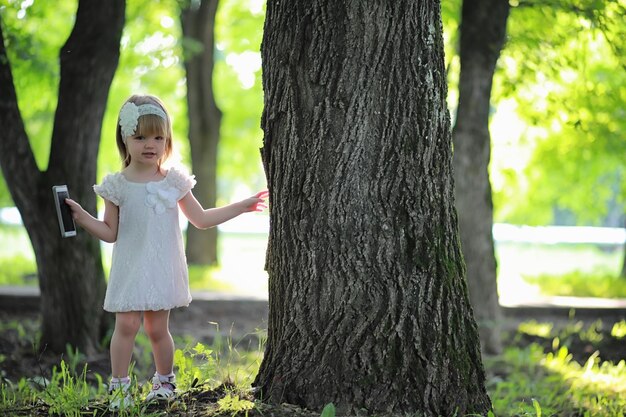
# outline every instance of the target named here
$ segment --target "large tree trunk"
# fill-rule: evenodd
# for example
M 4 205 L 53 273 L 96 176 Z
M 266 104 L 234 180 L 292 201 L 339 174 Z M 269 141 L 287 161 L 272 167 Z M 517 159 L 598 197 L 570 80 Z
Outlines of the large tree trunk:
M 120 40 L 124 21 L 125 1 L 121 0 L 103 2 L 92 0 L 80 0 L 75 25 L 70 36 L 60 52 L 61 78 L 48 167 L 45 172 L 39 171 L 32 153 L 19 110 L 10 67 L 0 29 L 0 124 L 4 130 L 0 138 L 0 160 L 4 177 L 30 237 L 36 257 L 41 291 L 42 347 L 58 352 L 64 352 L 68 343 L 86 353 L 95 352 L 103 334 L 103 311 L 101 307 L 105 286 L 99 242 L 80 230 L 76 238 L 61 239 L 54 208 L 51 187 L 56 184 L 68 184 L 71 193 L 89 212 L 96 212 L 96 199 L 92 187 L 96 179 L 96 165 L 102 121 L 110 85 L 118 62 Z
M 213 89 L 214 45 L 214 29 L 218 0 L 202 0 L 199 4 L 191 3 L 189 8 L 183 10 L 181 16 L 183 34 L 186 39 L 194 41 L 196 46 L 201 46 L 200 52 L 194 52 L 194 47 L 186 50 L 185 66 L 187 77 L 187 95 L 189 122 L 189 135 L 193 170 L 196 176 L 197 184 L 194 194 L 204 207 L 215 207 L 217 197 L 217 182 L 216 177 L 218 144 L 220 133 L 221 113 L 215 101 Z M 190 263 L 201 264 L 217 264 L 217 228 L 202 231 L 190 226 L 187 230 L 187 258 Z
M 271 223 L 266 266 L 269 274 L 269 322 L 267 348 L 255 385 L 259 388 L 259 398 L 274 403 L 289 402 L 317 410 L 332 401 L 342 413 L 367 408 L 367 415 L 380 412 L 409 413 L 418 412 L 431 416 L 488 412 L 491 403 L 485 391 L 478 333 L 469 302 L 453 204 L 452 152 L 449 115 L 446 106 L 446 90 L 440 5 L 438 1 L 352 2 L 321 0 L 294 3 L 269 0 L 262 49 L 265 102 L 262 124 L 265 136 L 262 154 L 270 191 Z
M 467 269 L 467 279 L 471 301 L 478 324 L 483 348 L 486 353 L 498 353 L 502 349 L 500 333 L 501 312 L 498 299 L 496 276 L 496 263 L 492 233 L 493 221 L 493 209 L 488 168 L 490 157 L 490 144 L 489 121 L 491 86 L 496 63 L 504 41 L 510 2 L 504 0 L 463 0 L 460 45 L 461 69 L 459 87 L 459 99 L 456 122 L 453 133 L 454 141 L 454 164 L 456 191 L 456 202 L 463 253 Z

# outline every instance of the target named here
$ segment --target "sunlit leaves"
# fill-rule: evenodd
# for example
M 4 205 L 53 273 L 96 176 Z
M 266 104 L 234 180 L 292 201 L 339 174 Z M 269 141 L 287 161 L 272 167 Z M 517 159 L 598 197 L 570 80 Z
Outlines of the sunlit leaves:
M 99 157 L 98 173 L 100 177 L 109 172 L 118 170 L 121 166 L 115 143 L 115 134 L 118 112 L 123 102 L 132 94 L 152 94 L 162 98 L 173 120 L 175 150 L 177 154 L 188 155 L 185 78 L 181 60 L 182 50 L 180 42 L 181 32 L 178 16 L 178 2 L 174 0 L 129 0 L 127 4 L 125 29 L 122 36 L 120 61 L 111 88 L 103 126 Z
M 623 213 L 626 194 L 624 177 L 626 165 L 621 157 L 626 147 L 620 134 L 626 127 L 626 75 L 616 51 L 621 48 L 604 29 L 614 27 L 615 8 L 624 7 L 617 2 L 569 1 L 554 1 L 532 2 L 520 2 L 520 7 L 512 11 L 509 21 L 509 40 L 499 62 L 500 70 L 494 86 L 495 97 L 514 96 L 517 103 L 517 114 L 531 127 L 526 132 L 526 140 L 534 151 L 526 169 L 508 177 L 506 185 L 495 192 L 496 212 L 500 220 L 534 224 L 549 223 L 559 219 L 554 215 L 571 213 L 560 221 L 582 224 L 601 224 L 605 218 Z
M 115 141 L 115 133 L 117 114 L 124 100 L 134 93 L 147 93 L 159 96 L 165 103 L 174 120 L 175 147 L 185 162 L 189 163 L 189 147 L 187 137 L 187 111 L 185 75 L 182 63 L 184 50 L 192 54 L 199 46 L 182 37 L 179 15 L 180 9 L 187 2 L 176 0 L 128 0 L 119 65 L 111 87 L 102 131 L 98 171 L 99 177 L 120 167 Z M 262 132 L 259 127 L 262 102 L 259 52 L 265 8 L 264 0 L 221 0 L 219 4 L 216 31 L 217 48 L 214 82 L 218 104 L 224 115 L 222 123 L 222 138 L 219 157 L 220 194 L 230 191 L 234 183 L 245 181 L 255 188 L 262 187 L 264 181 L 258 150 L 261 145 Z M 0 9 L 6 44 L 11 62 L 20 107 L 30 141 L 40 167 L 46 169 L 59 83 L 59 50 L 66 40 L 72 28 L 78 0 L 58 2 L 35 2 L 11 0 Z M 8 193 L 0 180 L 0 205 L 11 205 Z
M 35 157 L 40 169 L 45 169 L 47 165 L 60 72 L 59 61 L 59 50 L 65 42 L 71 31 L 77 6 L 77 0 L 61 2 L 57 4 L 48 4 L 41 2 L 12 1 L 0 9 L 0 13 L 7 52 L 12 70 L 14 84 L 18 99 L 18 103 L 23 119 L 27 121 L 25 125 Z
M 260 128 L 260 121 L 263 104 L 263 95 L 261 83 L 260 48 L 265 10 L 265 1 L 255 0 L 220 0 L 216 20 L 216 32 L 217 54 L 214 75 L 214 85 L 217 103 L 223 113 L 219 155 L 218 174 L 221 189 L 233 190 L 236 183 L 243 181 L 250 185 L 252 189 L 264 187 L 264 177 L 261 164 L 259 149 L 262 145 L 263 132 Z

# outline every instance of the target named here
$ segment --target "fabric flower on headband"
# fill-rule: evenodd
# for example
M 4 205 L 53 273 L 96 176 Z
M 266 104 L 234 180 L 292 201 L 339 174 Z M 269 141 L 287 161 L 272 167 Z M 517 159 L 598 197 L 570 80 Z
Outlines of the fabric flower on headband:
M 132 136 L 135 132 L 138 122 L 139 115 L 138 106 L 131 102 L 126 102 L 120 111 L 119 122 L 121 129 L 122 136 L 124 137 Z
M 138 106 L 132 102 L 127 102 L 121 108 L 119 116 L 119 124 L 121 129 L 122 137 L 125 138 L 134 135 L 138 124 L 138 120 L 140 116 L 150 114 L 157 115 L 167 121 L 167 118 L 165 112 L 157 106 L 152 104 L 143 104 Z

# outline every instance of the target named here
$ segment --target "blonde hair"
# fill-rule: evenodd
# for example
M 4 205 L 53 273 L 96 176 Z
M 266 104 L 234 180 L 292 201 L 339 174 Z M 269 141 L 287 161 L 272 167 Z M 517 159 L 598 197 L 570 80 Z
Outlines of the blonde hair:
M 158 162 L 159 167 L 173 154 L 172 133 L 171 120 L 168 112 L 161 100 L 158 97 L 150 95 L 133 95 L 126 100 L 124 104 L 131 102 L 138 106 L 144 104 L 152 104 L 160 108 L 164 111 L 166 118 L 164 119 L 158 115 L 152 114 L 147 114 L 139 116 L 137 126 L 134 135 L 146 136 L 155 135 L 162 136 L 166 141 L 164 154 Z M 121 132 L 120 119 L 118 114 L 116 133 L 116 142 L 122 162 L 123 168 L 127 167 L 131 163 L 131 158 L 129 154 Z

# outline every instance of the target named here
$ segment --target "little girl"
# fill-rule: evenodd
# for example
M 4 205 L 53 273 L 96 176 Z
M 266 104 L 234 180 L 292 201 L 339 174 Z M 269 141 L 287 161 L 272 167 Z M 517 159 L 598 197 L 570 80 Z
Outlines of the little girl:
M 128 373 L 136 335 L 140 327 L 142 315 L 144 328 L 151 342 L 156 368 L 152 389 L 146 400 L 168 400 L 174 397 L 176 385 L 173 370 L 174 344 L 169 331 L 169 313 L 172 308 L 188 306 L 191 300 L 188 282 L 188 274 L 178 216 L 178 206 L 195 227 L 205 229 L 218 225 L 243 213 L 263 210 L 267 192 L 261 192 L 252 197 L 227 206 L 205 210 L 191 192 L 196 182 L 194 178 L 175 168 L 164 169 L 162 164 L 172 154 L 172 132 L 170 118 L 162 102 L 157 97 L 134 95 L 127 100 L 120 110 L 117 129 L 117 144 L 123 163 L 122 171 L 105 177 L 100 185 L 94 185 L 94 191 L 105 200 L 104 221 L 94 218 L 73 200 L 67 199 L 76 222 L 94 236 L 107 242 L 115 242 L 109 279 L 104 305 L 104 310 L 116 313 L 116 320 L 110 348 L 112 375 L 110 391 L 114 395 L 110 405 L 111 409 L 125 408 L 132 404 L 128 391 L 130 380 Z

